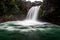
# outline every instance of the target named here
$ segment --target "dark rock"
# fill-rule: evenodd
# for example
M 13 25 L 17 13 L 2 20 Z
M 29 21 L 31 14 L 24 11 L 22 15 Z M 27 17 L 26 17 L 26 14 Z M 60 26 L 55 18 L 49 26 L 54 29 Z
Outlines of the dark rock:
M 48 22 L 49 22 L 60 25 L 60 0 L 44 0 L 43 3 L 43 12 L 42 16 L 43 14 L 42 19 L 44 20 Z
M 32 2 L 32 6 L 38 6 L 42 4 L 42 2 L 40 1 L 34 1 L 36 2 Z

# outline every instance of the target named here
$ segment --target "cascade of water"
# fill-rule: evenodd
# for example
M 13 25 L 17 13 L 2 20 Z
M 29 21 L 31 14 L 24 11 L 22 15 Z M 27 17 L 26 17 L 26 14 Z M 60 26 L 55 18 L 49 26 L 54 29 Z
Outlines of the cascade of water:
M 37 20 L 38 13 L 40 6 L 33 6 L 28 12 L 26 19 L 27 20 Z
M 47 24 L 42 22 L 37 21 L 38 12 L 40 8 L 40 6 L 33 6 L 28 12 L 28 13 L 25 20 L 21 21 L 16 21 L 18 22 L 14 24 L 25 26 L 34 25 L 40 25 Z

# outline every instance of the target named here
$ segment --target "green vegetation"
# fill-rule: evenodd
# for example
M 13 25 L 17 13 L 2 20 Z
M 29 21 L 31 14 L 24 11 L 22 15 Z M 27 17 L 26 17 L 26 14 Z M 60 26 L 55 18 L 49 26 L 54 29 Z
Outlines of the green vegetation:
M 0 15 L 4 15 L 7 14 L 5 15 L 9 14 L 8 15 L 12 14 L 23 13 L 24 12 L 22 8 L 21 9 L 22 5 L 22 1 L 20 0 L 0 0 Z
M 8 21 L 11 20 L 9 21 L 14 20 L 13 18 L 15 18 L 16 21 L 16 17 L 17 16 L 21 16 L 22 14 L 22 17 L 27 14 L 27 11 L 26 8 L 22 5 L 26 3 L 21 0 L 0 0 L 0 22 Z M 24 15 L 23 16 L 23 14 L 24 14 Z M 17 17 L 17 18 L 18 18 L 19 17 Z M 15 16 L 15 15 L 16 15 L 16 16 Z

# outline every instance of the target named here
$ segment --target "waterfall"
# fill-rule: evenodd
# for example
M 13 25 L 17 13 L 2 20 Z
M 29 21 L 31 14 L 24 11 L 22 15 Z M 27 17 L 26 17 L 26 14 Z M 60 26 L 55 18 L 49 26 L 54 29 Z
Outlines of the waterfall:
M 26 19 L 29 20 L 37 20 L 38 13 L 40 6 L 33 6 L 28 12 Z
M 46 23 L 38 21 L 37 20 L 38 12 L 40 8 L 40 6 L 34 6 L 31 8 L 30 9 L 27 14 L 26 19 L 22 21 L 17 21 L 16 24 L 19 25 L 25 26 L 36 25 L 42 25 Z

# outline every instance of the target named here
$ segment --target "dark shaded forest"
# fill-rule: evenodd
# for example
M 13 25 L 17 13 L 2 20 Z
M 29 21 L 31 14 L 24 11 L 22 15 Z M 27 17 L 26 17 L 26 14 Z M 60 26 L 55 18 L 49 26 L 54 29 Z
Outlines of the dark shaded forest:
M 60 25 L 60 0 L 43 0 L 43 4 L 40 6 L 42 6 L 40 10 L 41 14 L 40 12 L 40 17 L 39 20 L 40 18 L 44 21 L 46 21 L 51 23 Z M 42 10 L 42 11 L 41 12 L 41 10 Z
M 22 19 L 20 18 L 25 19 L 22 17 L 25 17 L 27 13 L 26 4 L 27 3 L 21 0 L 0 0 L 0 22 L 7 21 L 11 20 L 9 21 L 13 20 Z M 23 16 L 23 14 L 24 14 L 24 15 Z M 21 15 L 22 15 L 22 16 L 21 17 Z

